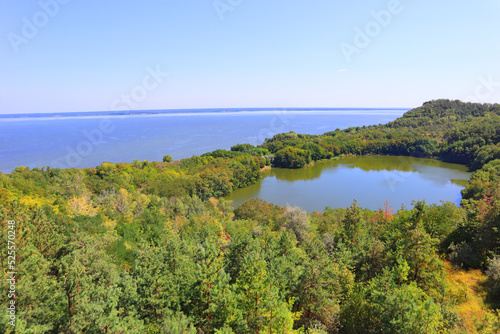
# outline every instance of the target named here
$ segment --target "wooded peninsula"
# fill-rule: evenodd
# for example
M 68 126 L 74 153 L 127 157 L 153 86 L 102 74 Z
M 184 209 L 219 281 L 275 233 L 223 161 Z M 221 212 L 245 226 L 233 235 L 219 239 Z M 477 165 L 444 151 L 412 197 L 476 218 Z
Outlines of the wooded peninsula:
M 465 103 L 459 101 L 435 100 L 414 109 L 388 124 L 340 129 L 320 135 L 285 133 L 276 135 L 257 147 L 243 143 L 226 150 L 220 150 L 178 161 L 167 155 L 160 162 L 104 163 L 94 168 L 66 169 L 17 167 L 11 174 L 0 173 L 1 264 L 5 279 L 0 280 L 0 305 L 9 305 L 9 272 L 17 272 L 15 286 L 16 332 L 23 333 L 361 333 L 500 333 L 500 182 L 500 105 Z M 474 172 L 463 193 L 460 207 L 448 202 L 437 206 L 417 200 L 411 208 L 392 209 L 389 202 L 378 211 L 363 209 L 354 201 L 349 207 L 309 213 L 297 207 L 281 207 L 260 199 L 250 200 L 234 209 L 222 196 L 258 181 L 264 167 L 303 168 L 316 161 L 341 158 L 350 155 L 393 155 L 429 158 L 466 165 Z M 12 261 L 7 234 L 9 228 L 15 236 L 15 267 Z M 7 333 L 12 330 L 6 312 L 0 323 L 0 332 Z

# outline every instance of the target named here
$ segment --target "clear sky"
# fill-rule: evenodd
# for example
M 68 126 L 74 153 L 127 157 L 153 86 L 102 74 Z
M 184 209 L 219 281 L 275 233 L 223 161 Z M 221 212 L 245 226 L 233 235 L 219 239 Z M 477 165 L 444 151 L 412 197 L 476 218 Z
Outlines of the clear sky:
M 429 100 L 444 98 L 500 103 L 500 0 L 375 0 L 371 1 L 293 0 L 196 0 L 192 1 L 166 0 L 131 1 L 63 0 L 5 0 L 0 2 L 0 113 L 99 111 L 123 109 L 149 109 L 233 107 L 416 107 Z

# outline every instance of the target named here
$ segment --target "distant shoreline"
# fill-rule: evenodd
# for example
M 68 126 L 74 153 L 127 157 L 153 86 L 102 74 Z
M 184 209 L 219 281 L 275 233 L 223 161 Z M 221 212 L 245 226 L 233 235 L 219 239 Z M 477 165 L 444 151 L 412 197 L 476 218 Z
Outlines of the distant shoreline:
M 62 118 L 89 117 L 112 117 L 135 116 L 147 116 L 170 115 L 196 115 L 220 113 L 223 114 L 230 113 L 275 112 L 321 112 L 334 111 L 338 112 L 359 111 L 406 111 L 412 108 L 208 108 L 206 109 L 177 109 L 155 110 L 141 110 L 119 111 L 64 112 L 60 113 L 32 113 L 10 114 L 0 114 L 0 119 L 51 118 L 59 119 Z

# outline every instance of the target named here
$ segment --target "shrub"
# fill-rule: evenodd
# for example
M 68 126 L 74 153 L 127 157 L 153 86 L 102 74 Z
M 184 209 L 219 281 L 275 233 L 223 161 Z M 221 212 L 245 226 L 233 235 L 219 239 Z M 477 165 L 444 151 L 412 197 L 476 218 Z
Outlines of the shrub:
M 278 167 L 289 168 L 301 168 L 308 164 L 311 160 L 311 155 L 310 151 L 300 149 L 292 147 L 288 147 L 281 150 L 276 153 L 273 161 L 274 165 Z

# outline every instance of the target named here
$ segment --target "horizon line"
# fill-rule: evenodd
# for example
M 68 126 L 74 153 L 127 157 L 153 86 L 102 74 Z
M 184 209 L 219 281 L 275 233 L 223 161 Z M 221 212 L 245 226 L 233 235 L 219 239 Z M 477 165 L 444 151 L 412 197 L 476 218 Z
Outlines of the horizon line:
M 74 114 L 82 115 L 89 114 L 107 114 L 111 115 L 120 113 L 125 114 L 143 113 L 146 112 L 150 113 L 157 112 L 172 112 L 195 111 L 237 111 L 241 112 L 248 111 L 262 111 L 267 110 L 271 111 L 288 110 L 294 111 L 337 110 L 381 110 L 379 109 L 388 110 L 409 110 L 414 108 L 406 107 L 231 107 L 227 108 L 223 107 L 218 107 L 214 108 L 179 108 L 157 109 L 144 109 L 122 110 L 98 111 L 73 111 L 51 112 L 34 112 L 12 113 L 6 113 L 4 114 L 0 113 L 0 117 L 12 117 L 44 115 L 62 116 Z

